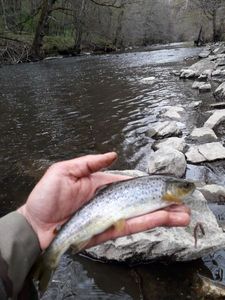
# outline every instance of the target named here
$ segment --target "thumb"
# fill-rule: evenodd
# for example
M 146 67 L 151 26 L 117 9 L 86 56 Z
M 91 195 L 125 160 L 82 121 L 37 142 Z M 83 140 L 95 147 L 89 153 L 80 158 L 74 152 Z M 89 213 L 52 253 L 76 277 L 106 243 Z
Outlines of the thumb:
M 102 169 L 103 168 L 109 167 L 117 158 L 117 154 L 114 152 L 109 152 L 109 153 L 94 155 L 88 155 L 78 158 L 70 160 L 66 162 L 69 168 L 71 173 L 76 177 L 82 177 L 87 176 Z

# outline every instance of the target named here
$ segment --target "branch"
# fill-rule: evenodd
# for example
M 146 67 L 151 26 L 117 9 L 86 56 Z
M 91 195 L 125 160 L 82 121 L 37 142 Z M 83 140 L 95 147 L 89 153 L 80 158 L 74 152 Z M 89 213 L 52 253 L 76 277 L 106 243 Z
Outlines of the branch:
M 97 5 L 102 6 L 116 8 L 123 8 L 124 6 L 124 4 L 119 5 L 106 3 L 99 3 L 98 1 L 94 0 L 90 0 L 91 2 Z M 113 2 L 116 3 L 116 1 Z

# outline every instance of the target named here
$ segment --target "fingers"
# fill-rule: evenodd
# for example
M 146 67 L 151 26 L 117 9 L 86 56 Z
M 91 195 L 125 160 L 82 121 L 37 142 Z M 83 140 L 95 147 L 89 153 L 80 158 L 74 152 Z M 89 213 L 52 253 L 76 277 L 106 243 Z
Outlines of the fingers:
M 112 239 L 123 236 L 148 230 L 160 226 L 168 226 L 172 227 L 181 226 L 187 226 L 190 221 L 190 217 L 189 212 L 185 212 L 186 208 L 184 207 L 179 211 L 172 211 L 162 210 L 148 214 L 138 217 L 133 218 L 126 221 L 124 229 L 122 231 L 118 231 L 116 228 L 112 227 L 103 233 L 92 238 L 91 242 L 88 244 L 87 248 L 88 248 L 106 241 Z
M 110 166 L 117 158 L 117 154 L 114 152 L 110 152 L 105 154 L 91 155 L 87 155 L 83 157 L 73 159 L 66 162 L 67 166 L 70 170 L 71 174 L 77 177 L 82 177 L 87 176 L 102 169 Z
M 133 177 L 122 175 L 113 174 L 102 172 L 97 172 L 93 174 L 92 173 L 92 178 L 93 185 L 95 189 L 95 190 L 105 185 L 116 182 L 130 179 Z

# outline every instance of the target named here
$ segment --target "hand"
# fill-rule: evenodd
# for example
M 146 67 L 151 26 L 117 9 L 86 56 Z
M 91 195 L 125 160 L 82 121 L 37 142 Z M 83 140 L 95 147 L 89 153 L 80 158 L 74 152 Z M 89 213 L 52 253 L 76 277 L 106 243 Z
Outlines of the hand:
M 103 172 L 97 172 L 104 168 L 110 166 L 117 157 L 115 152 L 99 155 L 90 155 L 74 159 L 53 164 L 35 187 L 29 196 L 27 202 L 18 210 L 27 220 L 31 225 L 38 237 L 41 249 L 43 250 L 47 248 L 55 236 L 54 232 L 56 227 L 63 224 L 82 206 L 93 197 L 98 188 L 105 185 L 116 181 L 128 179 L 130 177 L 119 175 L 108 174 Z M 160 211 L 140 217 L 128 220 L 124 229 L 122 232 L 118 232 L 114 229 L 110 229 L 100 235 L 93 237 L 90 245 L 102 242 L 106 240 L 141 231 L 158 226 L 184 226 L 188 224 L 190 220 L 188 209 L 183 206 L 172 210 L 170 209 Z

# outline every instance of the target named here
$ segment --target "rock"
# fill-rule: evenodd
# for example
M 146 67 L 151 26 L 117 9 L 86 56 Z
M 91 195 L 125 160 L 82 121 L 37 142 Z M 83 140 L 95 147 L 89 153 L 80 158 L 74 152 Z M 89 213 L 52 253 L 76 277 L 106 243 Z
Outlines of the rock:
M 172 74 L 176 76 L 180 76 L 180 71 L 173 70 L 172 73 Z
M 148 159 L 148 173 L 153 174 L 155 173 L 160 174 L 169 174 L 173 175 L 177 177 L 181 177 L 184 175 L 186 168 L 186 162 L 184 154 L 179 151 L 176 150 L 171 148 L 167 148 L 163 147 L 164 148 L 161 148 L 155 152 L 151 153 L 151 154 Z
M 225 60 L 223 57 L 221 60 L 220 58 L 217 62 L 217 66 L 225 66 Z
M 192 83 L 192 88 L 194 89 L 198 89 L 205 84 L 203 83 L 205 82 L 198 81 L 194 81 L 193 85 Z
M 198 163 L 206 161 L 211 161 L 219 159 L 225 159 L 225 149 L 220 142 L 212 142 L 214 143 L 209 143 L 198 145 L 191 146 L 187 152 L 186 153 L 187 161 L 190 162 L 194 163 Z
M 216 141 L 218 139 L 216 135 L 212 129 L 207 127 L 203 127 L 199 128 L 195 128 L 190 135 L 190 138 L 197 141 L 201 143 L 212 142 Z
M 147 131 L 148 136 L 156 138 L 161 138 L 173 136 L 177 136 L 182 135 L 181 127 L 182 129 L 185 125 L 181 123 L 174 121 L 161 121 L 163 122 L 159 122 Z
M 159 150 L 160 148 L 164 148 L 166 149 L 171 148 L 179 151 L 182 152 L 184 151 L 186 144 L 184 138 L 172 137 L 165 139 L 161 141 L 159 141 L 153 144 L 153 149 L 155 150 Z
M 105 243 L 87 250 L 85 251 L 94 258 L 106 260 L 113 260 L 121 262 L 139 263 L 147 261 L 160 260 L 164 259 L 174 261 L 186 261 L 196 259 L 210 252 L 225 246 L 225 240 L 223 232 L 219 227 L 215 217 L 207 205 L 207 203 L 203 196 L 199 191 L 195 191 L 192 196 L 187 199 L 187 205 L 191 208 L 192 216 L 190 225 L 184 228 L 178 227 L 174 227 L 168 228 L 164 227 L 160 227 L 144 232 L 139 233 L 109 241 Z M 206 234 L 203 236 L 199 233 L 196 248 L 193 234 L 195 225 L 200 222 L 203 226 Z
M 206 58 L 210 55 L 211 51 L 209 50 L 203 50 L 203 51 L 199 53 L 199 58 Z
M 165 117 L 169 117 L 167 118 L 174 119 L 180 121 L 183 119 L 182 114 L 184 112 L 184 108 L 180 107 L 171 107 L 162 115 Z
M 204 127 L 208 127 L 213 129 L 216 126 L 225 120 L 225 109 L 223 110 L 216 110 L 209 118 L 206 122 L 205 121 Z
M 213 71 L 211 75 L 214 76 L 220 76 L 221 74 L 221 69 L 217 69 Z
M 205 82 L 207 81 L 208 77 L 206 74 L 201 74 L 197 79 L 198 81 Z
M 201 288 L 199 292 L 203 295 L 202 299 L 215 300 L 220 300 L 225 299 L 225 286 L 219 282 L 214 281 L 208 278 L 199 275 L 201 279 Z
M 225 82 L 223 82 L 223 83 L 219 85 L 217 89 L 215 90 L 214 94 L 215 98 L 219 101 L 224 101 L 225 99 Z
M 189 69 L 185 69 L 181 71 L 180 78 L 184 78 L 189 79 L 194 78 L 196 75 L 194 70 Z
M 195 101 L 193 102 L 192 102 L 187 106 L 192 107 L 194 108 L 197 107 L 201 104 L 201 101 Z
M 207 92 L 211 90 L 212 88 L 210 83 L 205 83 L 199 87 L 199 91 L 202 92 Z
M 148 84 L 150 83 L 151 84 L 155 81 L 156 77 L 152 76 L 150 77 L 142 78 L 140 81 L 140 82 Z
M 189 67 L 189 69 L 193 71 L 196 75 L 196 77 L 200 76 L 201 74 L 205 72 L 210 73 L 208 72 L 212 73 L 216 66 L 216 62 L 214 61 L 212 61 L 208 58 L 201 60 L 198 62 Z
M 217 55 L 225 53 L 225 46 L 224 45 L 220 45 L 220 46 L 216 48 L 212 51 L 213 53 L 213 54 Z
M 214 103 L 210 105 L 210 107 L 218 109 L 225 109 L 225 102 L 216 102 L 218 103 Z
M 225 187 L 215 184 L 208 184 L 210 185 L 205 185 L 197 189 L 204 195 L 204 196 L 208 202 L 212 203 L 214 202 L 218 203 L 225 204 Z

